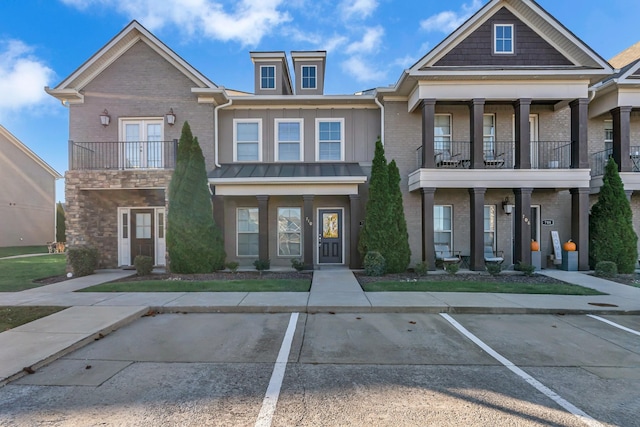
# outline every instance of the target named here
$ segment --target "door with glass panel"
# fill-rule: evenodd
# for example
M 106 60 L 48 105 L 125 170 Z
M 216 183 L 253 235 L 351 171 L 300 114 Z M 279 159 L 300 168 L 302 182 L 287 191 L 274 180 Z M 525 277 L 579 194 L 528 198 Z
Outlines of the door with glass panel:
M 123 169 L 155 169 L 162 168 L 164 163 L 163 123 L 162 120 L 122 120 L 122 126 L 123 142 L 120 152 L 120 164 Z
M 130 214 L 131 218 L 131 265 L 134 265 L 135 256 L 142 255 L 151 257 L 155 266 L 155 244 L 154 209 L 132 209 Z
M 342 209 L 319 209 L 319 239 L 318 243 L 319 247 L 319 264 L 340 264 L 343 262 L 342 255 L 343 238 L 342 233 Z

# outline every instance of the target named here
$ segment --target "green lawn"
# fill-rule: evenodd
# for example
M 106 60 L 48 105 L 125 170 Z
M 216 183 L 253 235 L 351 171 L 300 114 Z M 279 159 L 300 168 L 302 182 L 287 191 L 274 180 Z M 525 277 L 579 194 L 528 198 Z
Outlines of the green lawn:
M 33 280 L 48 277 L 62 275 L 65 273 L 66 258 L 65 254 L 53 254 L 49 255 L 23 258 L 7 259 L 0 259 L 0 292 L 15 292 L 41 286 L 40 284 L 32 282 Z
M 308 279 L 249 279 L 247 280 L 224 280 L 202 281 L 172 280 L 157 280 L 122 282 L 115 282 L 102 284 L 80 290 L 77 292 L 308 292 L 312 282 Z
M 363 289 L 368 292 L 401 291 L 438 292 L 468 292 L 491 293 L 547 294 L 566 295 L 606 295 L 598 291 L 592 289 L 570 284 L 551 284 L 543 283 L 535 284 L 513 283 L 496 283 L 477 281 L 419 281 L 415 282 L 399 281 L 386 281 L 374 282 L 362 285 Z
M 21 306 L 19 307 L 0 307 L 0 332 L 2 332 L 30 322 L 39 318 L 44 317 L 62 310 L 67 307 L 35 306 Z
M 29 254 L 44 253 L 48 253 L 48 249 L 46 245 L 42 245 L 40 246 L 32 246 L 10 247 L 0 247 L 0 258 L 11 256 Z

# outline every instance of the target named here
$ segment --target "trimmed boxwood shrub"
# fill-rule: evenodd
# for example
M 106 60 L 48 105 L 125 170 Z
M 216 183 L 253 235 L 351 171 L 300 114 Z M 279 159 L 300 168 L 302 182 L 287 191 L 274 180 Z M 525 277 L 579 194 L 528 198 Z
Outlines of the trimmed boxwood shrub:
M 370 251 L 365 255 L 364 262 L 364 268 L 366 276 L 380 276 L 384 275 L 385 271 L 385 259 L 381 253 L 376 251 Z
M 458 263 L 456 262 L 449 262 L 444 264 L 444 268 L 446 272 L 452 275 L 454 275 L 458 272 L 460 267 Z
M 613 277 L 618 274 L 617 265 L 612 261 L 601 261 L 596 264 L 595 271 L 595 275 L 598 277 L 605 277 L 609 278 Z
M 265 270 L 269 270 L 270 268 L 270 259 L 259 259 L 254 261 L 254 265 L 256 269 L 257 270 L 261 273 Z
M 522 263 L 518 263 L 517 266 L 517 270 L 518 270 L 524 273 L 524 275 L 529 277 L 533 275 L 536 267 L 530 264 Z
M 80 277 L 92 274 L 97 269 L 99 260 L 99 253 L 96 248 L 88 246 L 80 246 L 69 248 L 67 252 L 68 261 L 75 276 Z
M 151 257 L 142 255 L 137 255 L 134 260 L 134 264 L 138 276 L 143 276 L 150 275 L 153 269 L 153 261 Z
M 496 276 L 500 274 L 502 270 L 502 268 L 501 264 L 488 262 L 489 263 L 485 263 L 485 267 L 488 272 L 493 276 Z

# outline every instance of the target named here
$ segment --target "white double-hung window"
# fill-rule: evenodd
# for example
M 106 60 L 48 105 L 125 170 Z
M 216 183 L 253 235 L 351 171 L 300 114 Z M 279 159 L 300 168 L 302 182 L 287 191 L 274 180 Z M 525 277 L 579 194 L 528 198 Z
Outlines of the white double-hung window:
M 316 159 L 319 161 L 343 161 L 345 148 L 344 145 L 344 119 L 316 119 Z
M 275 89 L 276 87 L 275 70 L 275 66 L 267 66 L 260 66 L 260 89 Z
M 259 212 L 258 208 L 237 208 L 237 226 L 236 230 L 237 244 L 237 256 L 259 256 Z
M 452 227 L 452 205 L 434 205 L 434 245 L 446 245 L 451 249 L 453 240 L 452 237 L 453 232 Z
M 514 45 L 514 24 L 494 24 L 494 44 L 493 54 L 515 54 Z
M 288 161 L 303 161 L 303 119 L 275 119 L 275 146 L 276 160 L 281 162 Z
M 260 119 L 234 119 L 233 126 L 234 151 L 233 152 L 235 162 L 257 162 L 262 161 L 262 123 Z

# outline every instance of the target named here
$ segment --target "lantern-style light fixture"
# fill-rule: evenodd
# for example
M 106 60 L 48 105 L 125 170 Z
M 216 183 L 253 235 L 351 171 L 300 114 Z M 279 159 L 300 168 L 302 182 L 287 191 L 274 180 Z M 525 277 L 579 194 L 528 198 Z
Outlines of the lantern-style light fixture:
M 168 125 L 172 126 L 175 124 L 176 116 L 171 107 L 168 113 L 166 113 L 166 120 Z
M 513 207 L 509 199 L 509 197 L 506 197 L 502 203 L 503 211 L 504 209 L 505 214 L 509 215 L 512 213 Z
M 101 124 L 105 127 L 109 125 L 110 123 L 110 116 L 108 113 L 107 109 L 103 109 L 105 110 L 99 115 Z

